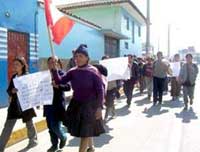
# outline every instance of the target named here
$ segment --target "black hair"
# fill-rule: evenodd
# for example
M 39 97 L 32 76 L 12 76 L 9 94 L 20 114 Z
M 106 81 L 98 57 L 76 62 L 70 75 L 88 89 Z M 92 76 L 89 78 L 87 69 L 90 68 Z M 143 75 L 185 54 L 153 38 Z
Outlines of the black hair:
M 186 58 L 189 57 L 193 58 L 192 54 L 191 53 L 187 53 L 189 54 L 186 54 Z
M 109 56 L 107 55 L 104 56 L 100 59 L 104 60 L 109 58 Z
M 108 76 L 108 71 L 106 67 L 100 64 L 94 64 L 93 66 L 97 68 L 100 73 L 105 76 Z
M 20 63 L 23 67 L 22 68 L 22 74 L 26 74 L 28 71 L 28 66 L 24 57 L 17 57 L 14 59 L 14 63 L 16 61 Z

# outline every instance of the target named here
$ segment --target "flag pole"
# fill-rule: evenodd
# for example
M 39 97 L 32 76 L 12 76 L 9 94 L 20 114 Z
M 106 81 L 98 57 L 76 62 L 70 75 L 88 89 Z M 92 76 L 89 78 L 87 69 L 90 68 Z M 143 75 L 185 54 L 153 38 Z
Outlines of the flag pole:
M 55 53 L 53 45 L 52 38 L 51 30 L 49 26 L 47 26 L 48 34 L 50 47 L 51 51 L 52 57 L 55 57 Z

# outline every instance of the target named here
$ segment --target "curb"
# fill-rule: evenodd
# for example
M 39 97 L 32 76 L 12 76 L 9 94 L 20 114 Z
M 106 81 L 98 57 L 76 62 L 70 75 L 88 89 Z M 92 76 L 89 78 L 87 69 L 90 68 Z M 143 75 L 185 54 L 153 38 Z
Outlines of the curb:
M 12 133 L 8 142 L 6 146 L 7 147 L 8 147 L 17 143 L 27 138 L 27 130 L 25 126 L 24 128 L 20 129 L 17 130 Z M 46 130 L 44 129 L 48 129 L 47 128 L 46 120 L 42 120 L 40 121 L 35 123 L 35 125 L 37 132 L 40 132 Z

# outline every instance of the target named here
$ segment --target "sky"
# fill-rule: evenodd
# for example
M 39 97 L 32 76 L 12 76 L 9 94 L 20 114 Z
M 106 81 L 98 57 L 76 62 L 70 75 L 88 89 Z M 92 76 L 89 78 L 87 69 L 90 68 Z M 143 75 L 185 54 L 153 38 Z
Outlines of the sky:
M 162 51 L 166 53 L 167 51 L 168 29 L 168 25 L 170 25 L 171 29 L 170 35 L 171 43 L 171 54 L 175 54 L 178 50 L 186 48 L 189 46 L 195 46 L 196 50 L 200 53 L 200 20 L 198 16 L 200 13 L 200 0 L 150 0 L 151 6 L 151 42 L 157 52 L 158 48 Z M 132 0 L 138 7 L 143 13 L 146 17 L 146 0 Z M 84 1 L 89 1 L 87 0 L 54 0 L 55 2 L 60 3 L 66 3 Z M 144 36 L 143 41 L 145 41 L 145 33 L 144 31 Z

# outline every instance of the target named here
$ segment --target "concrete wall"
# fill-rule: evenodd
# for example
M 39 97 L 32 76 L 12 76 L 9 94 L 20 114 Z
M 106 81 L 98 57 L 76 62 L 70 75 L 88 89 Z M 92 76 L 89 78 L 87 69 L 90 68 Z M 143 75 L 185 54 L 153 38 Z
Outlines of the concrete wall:
M 111 29 L 117 32 L 119 32 L 121 31 L 120 12 L 120 7 L 106 6 L 98 6 L 100 7 L 86 8 L 82 8 L 73 10 L 72 13 L 82 17 L 83 18 L 94 23 L 95 23 L 105 29 Z
M 142 51 L 142 44 L 141 35 L 139 38 L 138 31 L 140 26 L 141 28 L 141 24 L 130 15 L 126 10 L 122 9 L 121 10 L 121 33 L 122 33 L 130 38 L 127 40 L 121 40 L 120 43 L 120 51 L 121 55 L 128 54 L 130 54 L 141 55 Z M 129 30 L 127 30 L 125 17 L 128 17 L 129 19 Z M 134 32 L 135 30 L 134 36 L 135 41 L 134 43 L 132 42 L 133 38 L 132 30 L 133 28 L 133 24 L 132 24 L 134 21 Z M 125 46 L 125 42 L 127 42 L 129 46 L 129 49 L 126 49 Z
M 37 18 L 37 1 L 35 0 L 14 0 L 10 1 L 0 0 L 0 53 L 0 107 L 3 107 L 9 104 L 7 100 L 8 98 L 6 91 L 8 85 L 7 72 L 7 57 L 8 59 L 7 52 L 8 52 L 7 47 L 7 30 L 11 30 L 28 33 L 29 35 L 29 48 L 28 52 L 30 57 L 29 60 L 29 66 L 30 72 L 34 72 L 37 71 Z
M 76 23 L 70 32 L 65 38 L 61 44 L 59 45 L 54 44 L 55 51 L 57 56 L 62 59 L 69 59 L 72 55 L 71 51 L 75 48 L 76 48 L 82 43 L 84 43 L 88 45 L 89 54 L 92 61 L 93 60 L 99 60 L 104 54 L 104 38 L 103 34 L 99 31 L 97 30 L 82 24 L 76 22 Z M 50 56 L 51 54 L 50 50 L 48 37 L 44 12 L 43 8 L 39 8 L 39 12 L 38 16 L 39 22 L 38 32 L 39 34 L 39 57 L 42 58 L 46 58 Z

